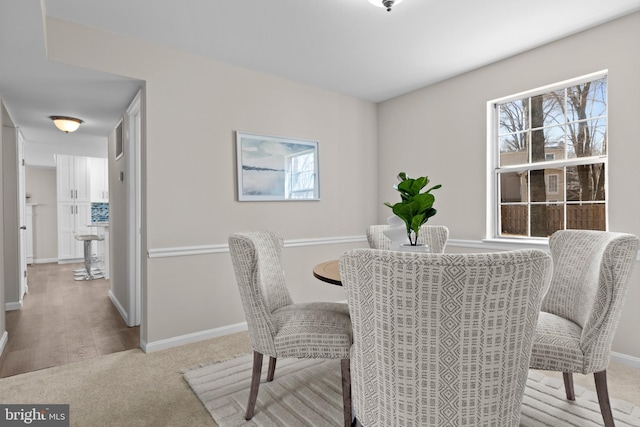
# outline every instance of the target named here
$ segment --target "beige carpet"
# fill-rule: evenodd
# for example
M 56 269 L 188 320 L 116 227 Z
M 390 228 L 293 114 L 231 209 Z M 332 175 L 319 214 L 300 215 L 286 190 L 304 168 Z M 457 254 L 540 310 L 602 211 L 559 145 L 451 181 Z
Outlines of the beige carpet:
M 70 426 L 77 427 L 216 427 L 217 425 L 183 379 L 182 368 L 203 363 L 211 363 L 249 352 L 250 347 L 247 333 L 240 333 L 146 354 L 139 350 L 131 350 L 98 357 L 84 361 L 0 379 L 0 402 L 7 404 L 61 403 L 70 404 Z
M 279 360 L 275 379 L 272 383 L 263 382 L 260 387 L 256 413 L 250 422 L 244 421 L 244 411 L 248 397 L 252 359 L 249 354 L 223 362 L 186 371 L 184 377 L 220 427 L 250 426 L 265 427 L 295 427 L 302 426 L 325 427 L 341 425 L 341 410 L 342 406 L 340 368 L 338 360 L 307 360 L 287 359 Z M 521 427 L 562 426 L 589 427 L 603 425 L 596 394 L 576 384 L 576 402 L 566 401 L 561 378 L 545 376 L 542 372 L 531 371 L 527 383 L 523 404 Z M 612 404 L 617 427 L 640 427 L 640 407 L 624 401 L 613 399 Z M 269 359 L 265 358 L 264 374 Z
M 64 403 L 70 405 L 70 426 L 78 427 L 217 427 L 216 423 L 186 382 L 182 372 L 183 368 L 225 360 L 251 352 L 248 334 L 244 332 L 146 354 L 137 349 L 101 356 L 88 360 L 0 379 L 0 402 L 7 404 L 14 403 Z M 640 405 L 640 370 L 613 363 L 607 369 L 611 396 Z M 593 380 L 591 376 L 575 375 L 576 383 L 593 390 Z

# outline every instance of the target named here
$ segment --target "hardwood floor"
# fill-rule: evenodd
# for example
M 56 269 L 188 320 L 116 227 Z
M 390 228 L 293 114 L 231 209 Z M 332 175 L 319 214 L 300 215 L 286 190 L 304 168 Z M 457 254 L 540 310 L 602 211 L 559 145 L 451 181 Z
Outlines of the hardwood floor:
M 104 279 L 89 281 L 74 281 L 72 270 L 81 266 L 80 264 L 36 264 L 28 267 L 28 280 L 29 292 L 24 298 L 23 309 L 6 312 L 6 324 L 8 335 L 8 341 L 0 361 L 0 378 L 92 358 L 101 355 L 139 347 L 139 327 L 128 327 L 108 297 L 109 281 Z

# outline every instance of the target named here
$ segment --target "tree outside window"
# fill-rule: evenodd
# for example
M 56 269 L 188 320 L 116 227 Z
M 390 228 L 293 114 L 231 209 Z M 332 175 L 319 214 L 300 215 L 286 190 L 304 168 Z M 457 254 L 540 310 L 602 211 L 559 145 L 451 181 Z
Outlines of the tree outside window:
M 607 75 L 599 75 L 594 78 L 567 83 L 494 103 L 496 131 L 492 144 L 496 153 L 496 163 L 492 169 L 496 190 L 497 220 L 496 233 L 498 237 L 547 237 L 559 229 L 584 229 L 605 230 L 607 205 L 606 192 L 607 136 Z

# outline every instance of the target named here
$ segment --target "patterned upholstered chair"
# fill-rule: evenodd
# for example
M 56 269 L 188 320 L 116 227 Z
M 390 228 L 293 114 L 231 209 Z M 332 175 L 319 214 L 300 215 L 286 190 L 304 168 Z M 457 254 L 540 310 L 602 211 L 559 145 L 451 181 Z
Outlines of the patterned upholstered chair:
M 340 258 L 341 281 L 346 289 L 352 322 L 354 342 L 351 355 L 352 397 L 356 418 L 365 427 L 424 426 L 518 426 L 522 401 L 527 378 L 530 352 L 541 302 L 551 278 L 551 257 L 541 250 L 523 250 L 482 254 L 425 254 L 367 249 L 353 249 Z
M 605 426 L 614 426 L 609 400 L 606 379 L 606 371 L 609 361 L 611 345 L 621 312 L 622 305 L 632 267 L 635 262 L 638 248 L 638 238 L 630 234 L 581 230 L 564 230 L 553 233 L 549 242 L 553 260 L 554 272 L 549 291 L 543 301 L 534 342 L 530 368 L 563 372 L 566 395 L 569 400 L 575 400 L 572 372 L 584 374 L 593 373 L 600 406 Z
M 423 225 L 418 236 L 418 243 L 427 244 L 431 253 L 443 253 L 447 242 L 449 232 L 447 226 Z M 371 225 L 367 230 L 367 237 L 370 248 L 377 249 L 390 250 L 391 240 L 384 235 L 383 231 L 390 226 L 386 225 Z
M 302 303 L 294 304 L 286 286 L 284 275 L 281 265 L 282 238 L 273 232 L 265 231 L 237 233 L 230 236 L 228 240 L 233 265 L 244 309 L 253 350 L 253 368 L 250 394 L 245 416 L 247 420 L 253 418 L 259 386 L 262 366 L 263 354 L 270 356 L 267 381 L 273 380 L 277 358 L 308 358 L 341 359 L 344 417 L 344 426 L 351 426 L 350 367 L 349 362 L 352 339 L 351 322 L 346 304 L 321 302 Z

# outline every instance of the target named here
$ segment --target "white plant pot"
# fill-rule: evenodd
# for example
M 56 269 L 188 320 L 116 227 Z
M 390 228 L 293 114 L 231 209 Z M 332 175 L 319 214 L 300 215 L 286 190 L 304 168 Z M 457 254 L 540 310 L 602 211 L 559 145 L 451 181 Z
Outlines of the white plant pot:
M 400 245 L 398 250 L 401 251 L 409 252 L 424 253 L 428 253 L 429 251 L 429 246 L 425 244 L 419 244 L 415 245 L 407 244 L 403 244 L 401 245 Z

